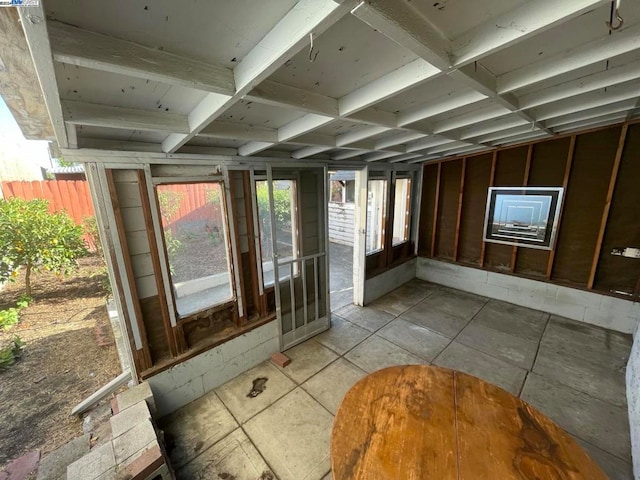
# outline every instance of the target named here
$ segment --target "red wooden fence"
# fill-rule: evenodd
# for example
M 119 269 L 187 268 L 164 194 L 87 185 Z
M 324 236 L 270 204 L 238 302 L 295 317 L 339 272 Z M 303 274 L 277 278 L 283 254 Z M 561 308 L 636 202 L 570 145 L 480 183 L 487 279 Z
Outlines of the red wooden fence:
M 45 199 L 49 201 L 49 212 L 67 211 L 77 225 L 82 225 L 85 218 L 95 216 L 87 181 L 49 180 L 42 181 L 2 181 L 1 186 L 4 198 L 18 197 L 26 200 L 39 199 Z M 85 240 L 90 250 L 96 250 L 90 235 L 84 235 Z
M 49 201 L 49 211 L 52 212 L 66 211 L 74 220 L 76 224 L 82 224 L 86 217 L 94 216 L 94 211 L 87 183 L 86 181 L 50 180 L 42 181 L 3 181 L 1 185 L 3 194 L 5 198 L 17 197 L 27 200 L 38 199 L 45 199 Z

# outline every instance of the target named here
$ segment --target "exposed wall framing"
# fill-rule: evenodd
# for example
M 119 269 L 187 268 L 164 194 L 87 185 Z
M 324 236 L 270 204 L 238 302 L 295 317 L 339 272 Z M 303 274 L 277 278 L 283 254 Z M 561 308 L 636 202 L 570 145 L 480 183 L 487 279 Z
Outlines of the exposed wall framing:
M 612 250 L 640 245 L 640 210 L 640 195 L 636 183 L 640 170 L 636 157 L 640 141 L 640 124 L 627 124 L 501 149 L 492 154 L 481 154 L 424 165 L 423 195 L 420 233 L 432 239 L 429 245 L 421 244 L 420 255 L 504 273 L 508 273 L 629 298 L 638 298 L 640 262 L 612 254 Z M 539 250 L 483 242 L 482 226 L 488 186 L 561 186 L 565 189 L 556 243 L 551 251 Z M 451 225 L 456 225 L 455 235 L 451 235 Z

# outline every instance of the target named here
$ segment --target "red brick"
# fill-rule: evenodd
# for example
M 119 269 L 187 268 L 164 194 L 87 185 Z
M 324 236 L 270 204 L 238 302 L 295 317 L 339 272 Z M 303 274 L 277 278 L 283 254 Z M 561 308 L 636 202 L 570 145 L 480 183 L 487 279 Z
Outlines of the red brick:
M 279 352 L 272 355 L 271 360 L 274 364 L 283 368 L 287 366 L 287 365 L 291 363 L 291 359 L 282 353 Z

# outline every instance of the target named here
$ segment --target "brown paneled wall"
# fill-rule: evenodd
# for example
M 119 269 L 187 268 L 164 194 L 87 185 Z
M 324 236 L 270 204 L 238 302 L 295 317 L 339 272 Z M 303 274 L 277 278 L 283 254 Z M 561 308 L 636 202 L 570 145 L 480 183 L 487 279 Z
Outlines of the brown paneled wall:
M 446 160 L 436 164 L 425 165 L 424 170 L 419 237 L 419 255 L 504 273 L 509 273 L 580 288 L 590 288 L 605 293 L 640 296 L 640 260 L 611 255 L 613 248 L 640 247 L 640 132 L 640 124 L 611 127 L 576 135 L 523 145 L 469 157 Z M 482 242 L 487 193 L 488 186 L 566 186 L 555 250 L 550 251 Z

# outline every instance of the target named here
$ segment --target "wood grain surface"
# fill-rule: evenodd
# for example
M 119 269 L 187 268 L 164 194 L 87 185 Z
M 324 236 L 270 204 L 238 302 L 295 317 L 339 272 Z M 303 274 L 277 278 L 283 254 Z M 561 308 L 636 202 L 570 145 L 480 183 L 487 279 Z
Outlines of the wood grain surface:
M 576 480 L 580 479 L 603 480 L 608 478 L 574 440 L 557 425 L 523 401 L 497 387 L 469 375 L 437 367 L 418 365 L 407 365 L 378 370 L 359 381 L 346 395 L 335 417 L 331 441 L 331 461 L 334 480 L 381 479 L 460 479 Z

